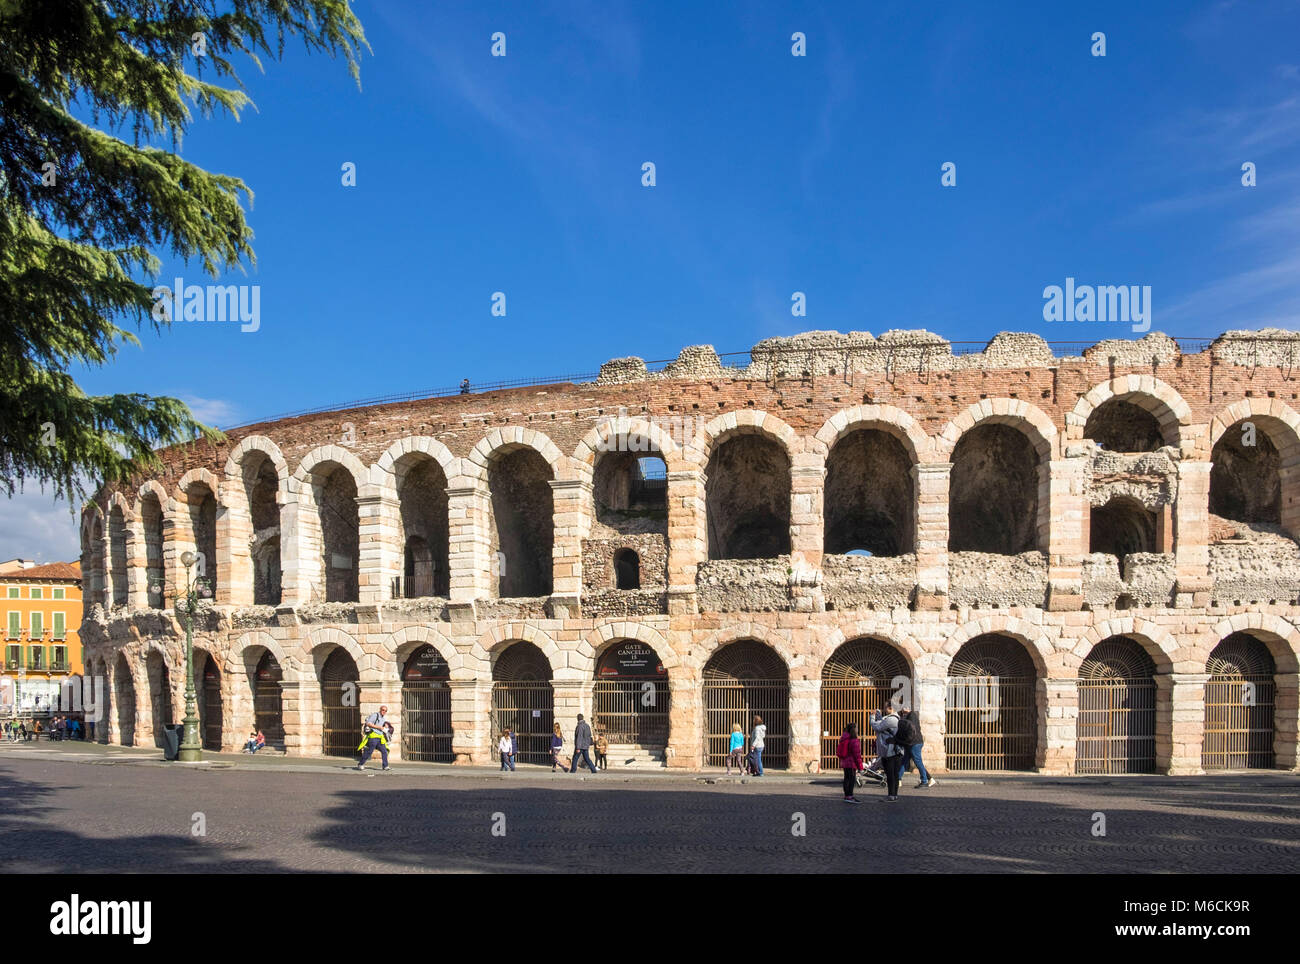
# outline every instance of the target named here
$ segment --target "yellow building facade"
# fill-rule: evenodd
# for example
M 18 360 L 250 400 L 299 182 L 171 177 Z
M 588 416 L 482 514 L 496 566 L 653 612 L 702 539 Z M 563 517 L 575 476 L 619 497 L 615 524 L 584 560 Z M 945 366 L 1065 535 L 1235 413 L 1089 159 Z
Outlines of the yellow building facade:
M 82 616 L 81 564 L 61 562 L 33 566 L 14 560 L 0 565 L 0 608 L 3 614 L 3 671 L 0 675 L 0 716 L 45 716 L 56 709 L 61 685 L 67 680 L 83 673 L 82 650 L 79 634 Z

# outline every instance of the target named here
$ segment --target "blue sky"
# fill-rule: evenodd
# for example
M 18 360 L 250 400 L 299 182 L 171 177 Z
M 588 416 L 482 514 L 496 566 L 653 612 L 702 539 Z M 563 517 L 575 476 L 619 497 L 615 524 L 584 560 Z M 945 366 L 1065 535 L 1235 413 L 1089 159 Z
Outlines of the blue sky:
M 1194 338 L 1233 328 L 1300 327 L 1300 3 L 834 3 L 410 2 L 367 0 L 354 4 L 374 53 L 363 58 L 359 91 L 342 63 L 289 46 L 284 60 L 241 70 L 257 108 L 234 120 L 195 121 L 181 152 L 204 168 L 243 176 L 257 196 L 249 213 L 258 265 L 226 281 L 261 285 L 261 328 L 185 322 L 77 378 L 89 392 L 140 391 L 186 397 L 201 416 L 225 428 L 286 411 L 474 381 L 592 371 L 610 357 L 671 358 L 688 343 L 742 351 L 761 338 L 812 329 L 927 328 L 953 340 L 984 340 L 1001 330 L 1034 330 L 1051 339 L 1088 341 L 1132 334 L 1124 323 L 1043 322 L 1043 287 L 1064 282 L 1151 285 L 1155 330 Z M 76 530 L 46 497 L 30 492 L 0 511 L 0 557 L 71 558 Z M 171 263 L 159 277 L 208 284 L 199 266 Z M 806 292 L 808 317 L 790 315 L 792 292 Z M 957 164 L 957 186 L 940 186 L 940 165 Z M 357 187 L 341 186 L 343 162 L 357 164 Z M 506 57 L 489 55 L 494 31 L 506 34 Z M 793 32 L 807 35 L 807 57 L 791 56 Z M 1256 164 L 1258 186 L 1242 187 L 1242 163 Z M 1106 57 L 1091 56 L 1093 32 L 1106 33 Z M 641 186 L 643 162 L 656 164 L 657 186 Z M 490 314 L 495 291 L 506 293 L 507 316 Z

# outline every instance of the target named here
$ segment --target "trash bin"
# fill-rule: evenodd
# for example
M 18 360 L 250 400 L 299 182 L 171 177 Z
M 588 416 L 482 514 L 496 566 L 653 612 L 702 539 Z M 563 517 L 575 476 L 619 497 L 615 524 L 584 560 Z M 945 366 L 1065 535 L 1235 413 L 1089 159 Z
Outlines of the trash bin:
M 165 760 L 173 761 L 178 758 L 184 724 L 163 724 L 163 747 Z

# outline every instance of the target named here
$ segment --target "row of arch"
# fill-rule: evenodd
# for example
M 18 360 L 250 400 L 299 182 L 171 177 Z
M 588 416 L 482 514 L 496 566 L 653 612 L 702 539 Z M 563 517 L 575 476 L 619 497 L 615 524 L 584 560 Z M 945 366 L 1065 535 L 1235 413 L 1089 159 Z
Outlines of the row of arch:
M 949 770 L 1028 769 L 1034 767 L 1046 715 L 1041 693 L 1041 654 L 1023 640 L 1001 632 L 982 632 L 959 642 L 946 669 L 944 747 Z M 1146 633 L 1112 635 L 1079 643 L 1076 771 L 1082 773 L 1152 772 L 1157 766 L 1157 740 L 1170 715 L 1158 702 L 1158 677 L 1171 669 L 1169 654 Z M 1213 647 L 1206 662 L 1202 764 L 1207 768 L 1273 767 L 1277 672 L 1295 673 L 1296 653 L 1265 631 L 1235 629 Z M 767 763 L 779 769 L 789 761 L 791 676 L 788 661 L 767 641 L 739 636 L 713 649 L 699 674 L 703 760 L 721 765 L 733 723 L 746 729 L 757 714 L 768 726 Z M 593 657 L 592 722 L 612 742 L 661 750 L 669 742 L 672 670 L 683 668 L 669 650 L 616 635 Z M 889 698 L 910 706 L 918 660 L 895 642 L 875 635 L 844 640 L 828 657 L 821 668 L 821 766 L 834 767 L 834 742 L 850 719 L 868 734 L 867 718 Z M 195 650 L 201 724 L 205 747 L 221 749 L 223 727 L 257 725 L 273 743 L 283 741 L 281 697 L 285 661 L 292 677 L 302 670 L 267 648 L 265 634 L 254 634 L 224 672 L 204 648 Z M 491 729 L 516 732 L 523 762 L 546 762 L 554 710 L 555 655 L 544 652 L 545 640 L 508 639 L 491 649 Z M 398 642 L 403 753 L 408 759 L 453 762 L 452 689 L 453 666 L 437 646 L 414 635 Z M 301 680 L 319 687 L 323 721 L 319 753 L 347 757 L 354 751 L 361 720 L 357 690 L 375 658 L 358 657 L 335 635 L 310 650 L 315 671 Z M 164 722 L 175 720 L 170 671 L 161 649 L 147 650 L 139 678 L 124 653 L 117 653 L 112 691 L 119 743 L 135 743 L 136 685 L 148 686 L 157 741 Z M 245 711 L 231 715 L 224 706 L 234 687 L 242 687 L 235 700 Z M 107 660 L 91 656 L 87 672 L 107 674 Z M 1097 631 L 1130 628 L 1120 620 Z
M 1188 406 L 1171 387 L 1148 376 L 1128 376 L 1097 387 L 1067 417 L 1064 438 L 1041 410 L 1019 399 L 981 400 L 930 437 L 909 414 L 887 405 L 866 405 L 836 413 L 814 436 L 801 437 L 774 415 L 748 410 L 717 417 L 680 448 L 670 433 L 643 419 L 618 417 L 592 430 L 568 458 L 541 432 L 517 427 L 492 432 L 459 460 L 435 438 L 405 437 L 368 468 L 345 447 L 327 444 L 307 454 L 292 474 L 276 443 L 262 435 L 245 437 L 228 457 L 222 480 L 203 467 L 186 472 L 171 495 L 154 479 L 141 485 L 134 503 L 115 491 L 104 510 L 92 502 L 82 516 L 83 561 L 90 599 L 115 607 L 135 601 L 158 607 L 178 575 L 180 546 L 197 548 L 218 602 L 279 605 L 289 576 L 295 602 L 358 600 L 364 571 L 378 581 L 369 598 L 449 595 L 454 585 L 473 596 L 532 597 L 557 592 L 557 512 L 577 512 L 581 539 L 595 519 L 617 525 L 620 511 L 655 519 L 666 538 L 669 508 L 690 500 L 667 497 L 674 478 L 704 503 L 693 524 L 708 559 L 770 558 L 791 552 L 797 492 L 815 496 L 823 522 L 823 552 L 890 556 L 915 552 L 920 530 L 917 469 L 934 464 L 948 471 L 948 549 L 1009 554 L 1048 548 L 1052 509 L 1044 497 L 1052 463 L 1068 438 L 1087 438 L 1132 452 L 1168 444 L 1188 456 L 1208 445 L 1212 459 L 1209 510 L 1242 521 L 1278 522 L 1294 529 L 1300 452 L 1300 416 L 1276 399 L 1244 399 L 1210 420 L 1208 439 L 1193 435 Z M 1120 553 L 1152 548 L 1156 523 L 1125 503 L 1094 509 L 1093 549 Z M 374 547 L 362 565 L 363 504 Z M 646 485 L 650 461 L 658 461 L 663 485 Z M 640 572 L 617 579 L 619 589 L 640 586 Z M 1229 432 L 1249 421 L 1249 432 Z

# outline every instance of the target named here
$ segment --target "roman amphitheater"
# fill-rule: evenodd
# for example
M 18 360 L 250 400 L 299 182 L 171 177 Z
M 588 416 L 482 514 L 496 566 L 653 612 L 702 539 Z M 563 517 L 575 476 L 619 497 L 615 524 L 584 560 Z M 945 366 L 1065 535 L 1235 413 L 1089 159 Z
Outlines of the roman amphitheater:
M 1020 770 L 1088 774 L 1297 767 L 1297 702 L 1300 695 L 1300 333 L 1234 332 L 1193 345 L 1158 334 L 1062 348 L 1033 335 L 1003 333 L 969 351 L 922 330 L 881 334 L 818 332 L 760 342 L 734 364 L 706 345 L 687 348 L 667 364 L 616 358 L 590 378 L 356 406 L 230 430 L 226 442 L 166 449 L 159 473 L 102 489 L 82 513 L 86 673 L 107 680 L 101 741 L 150 747 L 184 710 L 185 634 L 172 602 L 188 574 L 181 555 L 196 551 L 212 594 L 195 615 L 195 671 L 205 747 L 234 750 L 256 725 L 288 755 L 348 757 L 358 745 L 361 715 L 384 703 L 395 717 L 400 760 L 491 765 L 498 731 L 516 729 L 523 763 L 545 763 L 553 720 L 570 740 L 580 711 L 611 742 L 610 768 L 664 766 L 691 770 L 721 766 L 731 723 L 765 718 L 767 767 L 804 773 L 835 767 L 833 747 L 845 721 L 864 718 L 892 694 L 919 711 L 929 764 L 937 771 Z

